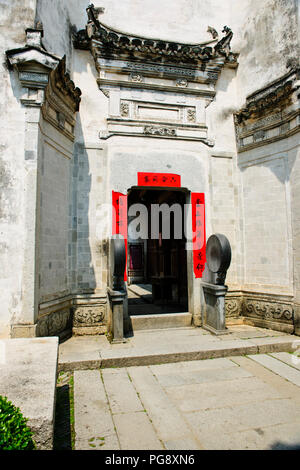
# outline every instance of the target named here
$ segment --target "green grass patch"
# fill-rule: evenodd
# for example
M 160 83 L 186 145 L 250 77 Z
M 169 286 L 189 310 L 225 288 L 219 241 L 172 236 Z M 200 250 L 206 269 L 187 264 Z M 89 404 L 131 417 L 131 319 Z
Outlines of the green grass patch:
M 28 419 L 23 416 L 20 409 L 13 405 L 6 397 L 0 396 L 0 450 L 35 450 L 35 445 L 32 432 L 27 425 Z

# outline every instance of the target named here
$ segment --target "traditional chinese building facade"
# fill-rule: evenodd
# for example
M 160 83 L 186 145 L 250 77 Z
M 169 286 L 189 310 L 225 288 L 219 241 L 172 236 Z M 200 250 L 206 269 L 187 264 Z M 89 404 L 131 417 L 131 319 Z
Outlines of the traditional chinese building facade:
M 242 7 L 232 0 L 219 1 L 163 0 L 158 10 L 154 1 L 106 0 L 88 6 L 86 2 L 24 0 L 21 7 L 18 2 L 7 2 L 1 9 L 1 65 L 2 87 L 0 94 L 2 122 L 0 133 L 0 246 L 1 334 L 14 337 L 106 333 L 109 312 L 107 290 L 110 276 L 109 239 L 114 233 L 126 235 L 127 263 L 125 278 L 127 285 L 152 283 L 154 296 L 176 299 L 180 311 L 189 312 L 191 324 L 201 327 L 203 310 L 201 279 L 205 276 L 205 253 L 199 240 L 217 232 L 226 235 L 232 246 L 232 262 L 227 278 L 226 314 L 228 322 L 240 322 L 300 334 L 300 217 L 299 6 L 296 0 L 243 1 Z M 153 227 L 146 213 L 140 220 L 141 237 L 137 240 L 130 230 L 134 204 L 141 204 L 147 209 L 164 203 L 187 212 L 187 233 L 178 240 L 172 231 L 169 242 L 162 240 L 160 226 L 157 238 L 149 241 L 148 236 Z M 198 238 L 187 250 L 187 235 L 201 227 Z M 203 207 L 203 213 L 197 212 L 197 203 Z

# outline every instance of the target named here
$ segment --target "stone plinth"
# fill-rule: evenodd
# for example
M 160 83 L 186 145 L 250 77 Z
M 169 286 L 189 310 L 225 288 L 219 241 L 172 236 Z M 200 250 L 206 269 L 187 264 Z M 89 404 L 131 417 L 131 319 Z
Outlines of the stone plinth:
M 218 335 L 227 333 L 225 322 L 225 295 L 228 289 L 227 286 L 221 285 L 215 285 L 202 282 L 205 300 L 205 310 L 203 322 L 203 328 L 207 329 L 213 333 Z
M 124 300 L 126 296 L 126 291 L 116 291 L 108 287 L 108 293 L 110 301 L 111 307 L 111 319 L 110 323 L 111 343 L 118 343 L 127 342 L 124 338 Z

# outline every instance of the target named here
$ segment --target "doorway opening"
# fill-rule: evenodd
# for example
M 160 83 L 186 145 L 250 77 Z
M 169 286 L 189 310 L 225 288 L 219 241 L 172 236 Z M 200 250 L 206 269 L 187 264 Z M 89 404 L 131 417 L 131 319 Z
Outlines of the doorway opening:
M 187 200 L 187 192 L 182 189 L 143 188 L 139 187 L 128 190 L 128 309 L 129 315 L 137 315 L 188 312 L 187 260 L 185 230 L 185 207 Z

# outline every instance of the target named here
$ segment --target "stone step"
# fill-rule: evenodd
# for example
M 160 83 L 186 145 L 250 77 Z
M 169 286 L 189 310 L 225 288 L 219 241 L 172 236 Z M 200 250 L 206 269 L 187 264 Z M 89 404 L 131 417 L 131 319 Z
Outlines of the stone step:
M 154 314 L 138 315 L 131 315 L 130 318 L 132 326 L 133 331 L 142 330 L 164 329 L 167 328 L 179 328 L 191 326 L 192 314 L 185 312 L 183 313 Z
M 228 327 L 230 333 L 223 336 L 216 336 L 201 328 L 192 327 L 151 329 L 134 331 L 133 335 L 127 337 L 127 342 L 119 344 L 111 344 L 105 335 L 89 336 L 75 336 L 60 344 L 59 361 L 59 370 L 63 371 L 136 366 L 198 360 L 243 355 L 263 354 L 281 352 L 295 352 L 295 345 L 299 340 L 294 336 L 243 325 Z

